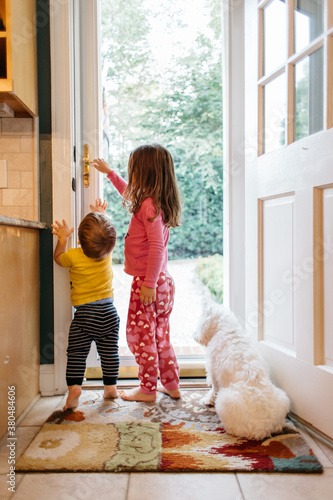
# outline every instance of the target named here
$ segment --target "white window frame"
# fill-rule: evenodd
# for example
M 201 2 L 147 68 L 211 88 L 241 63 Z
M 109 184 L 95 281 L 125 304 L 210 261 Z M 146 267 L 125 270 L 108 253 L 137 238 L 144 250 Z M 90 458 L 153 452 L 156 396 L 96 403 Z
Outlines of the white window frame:
M 294 0 L 286 0 L 286 11 L 287 27 L 286 34 L 287 49 L 286 60 L 284 64 L 278 67 L 271 73 L 264 75 L 264 66 L 263 62 L 264 48 L 264 8 L 275 0 L 258 0 L 258 7 L 259 33 L 258 62 L 258 156 L 264 154 L 264 90 L 265 86 L 277 77 L 284 73 L 286 74 L 287 86 L 287 105 L 286 128 L 286 142 L 284 147 L 295 141 L 295 134 L 294 93 L 295 65 L 307 56 L 309 56 L 323 46 L 324 52 L 324 97 L 324 126 L 323 130 L 327 130 L 333 126 L 333 91 L 332 87 L 333 75 L 333 6 L 331 0 L 325 0 L 324 9 L 324 29 L 322 34 L 301 50 L 298 53 L 294 52 Z

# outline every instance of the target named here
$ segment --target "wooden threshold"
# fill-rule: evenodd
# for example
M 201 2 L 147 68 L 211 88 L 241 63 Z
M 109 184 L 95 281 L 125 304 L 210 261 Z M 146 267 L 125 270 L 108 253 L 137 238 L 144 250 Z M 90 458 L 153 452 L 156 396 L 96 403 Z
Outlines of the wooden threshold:
M 180 378 L 180 389 L 190 389 L 207 390 L 211 387 L 207 385 L 205 378 Z M 119 390 L 128 389 L 138 386 L 139 382 L 137 378 L 131 379 L 119 379 L 117 383 L 117 387 Z M 84 390 L 99 390 L 103 388 L 103 381 L 100 379 L 91 380 L 84 381 L 82 388 Z

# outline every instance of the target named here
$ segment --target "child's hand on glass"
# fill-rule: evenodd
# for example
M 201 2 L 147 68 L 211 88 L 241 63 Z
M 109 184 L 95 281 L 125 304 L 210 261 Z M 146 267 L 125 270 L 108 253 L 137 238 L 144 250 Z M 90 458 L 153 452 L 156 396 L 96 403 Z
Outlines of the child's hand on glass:
M 100 197 L 95 203 L 95 207 L 94 205 L 90 205 L 90 207 L 91 211 L 96 212 L 103 214 L 105 214 L 108 205 L 105 199 L 102 201 Z
M 111 172 L 112 169 L 111 168 L 107 161 L 103 160 L 105 159 L 98 158 L 96 159 L 94 159 L 92 163 L 91 163 L 93 167 L 95 167 L 99 172 L 107 174 Z
M 74 228 L 69 229 L 69 228 L 66 221 L 64 220 L 63 220 L 61 225 L 61 223 L 57 221 L 53 224 L 50 225 L 53 229 L 52 234 L 55 234 L 58 238 L 60 240 L 65 240 L 67 241 L 74 231 Z

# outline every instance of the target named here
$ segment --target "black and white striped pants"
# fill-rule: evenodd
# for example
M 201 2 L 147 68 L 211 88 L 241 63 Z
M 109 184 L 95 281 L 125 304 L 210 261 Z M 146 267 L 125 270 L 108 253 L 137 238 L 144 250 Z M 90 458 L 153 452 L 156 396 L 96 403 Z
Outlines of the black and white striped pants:
M 119 356 L 118 351 L 119 325 L 120 321 L 115 307 L 112 302 L 96 303 L 85 304 L 78 306 L 74 315 L 69 332 L 67 355 L 66 381 L 68 386 L 75 385 L 82 385 L 83 380 L 86 367 L 86 360 L 89 353 L 92 341 L 95 341 L 98 352 L 100 356 L 103 375 L 103 381 L 104 385 L 115 385 L 117 381 L 119 370 Z

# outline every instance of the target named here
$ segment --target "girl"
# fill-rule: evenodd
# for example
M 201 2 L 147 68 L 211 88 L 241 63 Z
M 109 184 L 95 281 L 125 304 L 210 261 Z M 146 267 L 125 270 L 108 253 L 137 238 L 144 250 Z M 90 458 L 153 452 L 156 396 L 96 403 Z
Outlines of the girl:
M 170 342 L 169 317 L 173 307 L 175 289 L 173 280 L 167 270 L 167 245 L 169 237 L 169 228 L 179 226 L 181 209 L 180 198 L 175 177 L 173 160 L 168 150 L 160 145 L 153 144 L 138 147 L 130 154 L 128 166 L 128 184 L 112 170 L 109 164 L 102 159 L 96 159 L 93 164 L 96 169 L 105 174 L 123 197 L 123 206 L 129 210 L 132 215 L 125 241 L 124 258 L 124 269 L 126 273 L 133 276 L 126 331 L 128 344 L 139 366 L 140 386 L 124 393 L 121 398 L 131 401 L 155 401 L 157 389 L 175 398 L 180 398 L 179 383 L 179 368 L 173 348 Z M 157 387 L 158 369 L 162 387 Z

